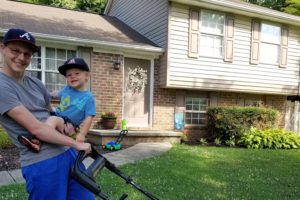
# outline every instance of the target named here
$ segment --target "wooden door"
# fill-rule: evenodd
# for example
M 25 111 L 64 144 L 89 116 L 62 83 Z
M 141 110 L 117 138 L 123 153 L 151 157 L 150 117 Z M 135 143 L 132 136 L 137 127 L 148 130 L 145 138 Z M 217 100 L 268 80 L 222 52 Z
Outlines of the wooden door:
M 125 77 L 124 84 L 124 116 L 127 121 L 127 127 L 149 127 L 150 101 L 150 60 L 139 59 L 131 58 L 125 58 L 124 63 L 125 70 L 124 73 Z

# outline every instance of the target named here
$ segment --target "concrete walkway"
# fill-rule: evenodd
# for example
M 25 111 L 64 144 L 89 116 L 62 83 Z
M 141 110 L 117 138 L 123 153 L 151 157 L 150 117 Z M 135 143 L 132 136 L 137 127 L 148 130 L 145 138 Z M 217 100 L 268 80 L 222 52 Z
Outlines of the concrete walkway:
M 104 153 L 104 157 L 108 159 L 111 162 L 118 166 L 129 163 L 132 163 L 136 161 L 141 160 L 160 155 L 166 152 L 171 149 L 172 145 L 169 143 L 140 143 L 128 148 L 122 150 L 105 154 Z M 24 180 L 21 173 L 20 169 L 15 169 L 17 170 L 5 171 L 1 171 L 0 174 L 0 186 L 19 183 L 24 183 Z M 86 158 L 84 162 L 85 165 L 88 166 L 94 161 L 90 158 Z

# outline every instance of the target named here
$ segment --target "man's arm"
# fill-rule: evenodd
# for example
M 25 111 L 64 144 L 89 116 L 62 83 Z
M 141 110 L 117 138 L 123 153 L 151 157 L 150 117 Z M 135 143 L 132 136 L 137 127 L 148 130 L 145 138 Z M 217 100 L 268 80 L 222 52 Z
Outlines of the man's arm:
M 76 141 L 71 138 L 61 134 L 53 128 L 45 123 L 39 121 L 32 115 L 30 111 L 23 106 L 17 106 L 7 112 L 7 115 L 18 123 L 39 139 L 46 142 L 51 143 L 67 146 L 69 146 L 73 147 L 78 150 L 84 150 L 88 154 L 91 150 L 91 145 L 88 143 L 81 143 Z
M 80 132 L 76 137 L 76 141 L 80 142 L 84 142 L 89 129 L 90 129 L 94 116 L 90 116 L 86 117 L 81 128 L 80 127 Z

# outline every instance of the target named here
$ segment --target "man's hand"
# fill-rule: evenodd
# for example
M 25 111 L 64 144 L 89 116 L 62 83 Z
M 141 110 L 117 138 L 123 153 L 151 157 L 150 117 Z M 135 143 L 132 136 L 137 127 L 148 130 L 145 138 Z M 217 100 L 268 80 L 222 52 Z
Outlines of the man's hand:
M 92 149 L 91 148 L 91 144 L 89 143 L 85 143 L 77 142 L 76 149 L 79 151 L 85 151 L 85 154 L 89 154 L 90 153 Z

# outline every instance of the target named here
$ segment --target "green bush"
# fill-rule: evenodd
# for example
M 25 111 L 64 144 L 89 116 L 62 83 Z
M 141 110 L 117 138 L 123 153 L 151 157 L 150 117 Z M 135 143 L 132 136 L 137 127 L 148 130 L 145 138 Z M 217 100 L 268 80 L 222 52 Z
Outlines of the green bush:
M 300 147 L 300 136 L 297 136 L 294 132 L 288 131 L 286 131 L 282 129 L 274 129 L 260 130 L 253 128 L 251 128 L 241 139 L 239 143 L 242 145 L 248 147 L 246 148 L 259 149 L 267 148 L 270 149 L 299 149 Z
M 250 127 L 254 127 L 258 129 L 262 129 L 277 128 L 278 125 L 279 113 L 277 110 L 268 108 L 254 107 L 213 107 L 208 109 L 208 130 L 209 134 L 212 138 L 211 139 L 217 138 L 221 138 L 222 142 L 230 140 L 233 136 L 237 142 L 241 138 L 244 133 L 250 129 Z
M 0 148 L 9 148 L 14 146 L 11 140 L 8 135 L 4 130 L 0 129 Z
M 208 145 L 207 139 L 205 138 L 200 138 L 199 143 L 200 145 L 204 146 Z

